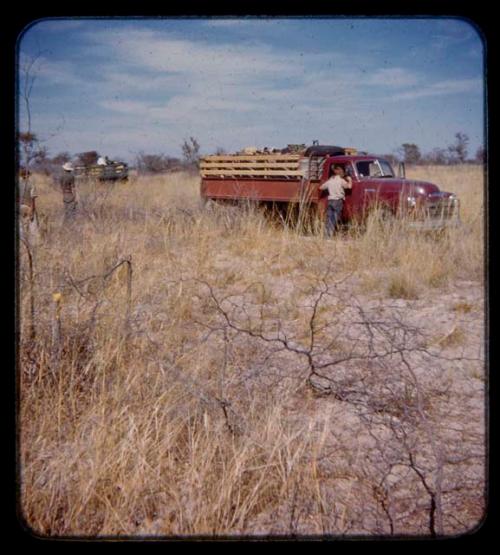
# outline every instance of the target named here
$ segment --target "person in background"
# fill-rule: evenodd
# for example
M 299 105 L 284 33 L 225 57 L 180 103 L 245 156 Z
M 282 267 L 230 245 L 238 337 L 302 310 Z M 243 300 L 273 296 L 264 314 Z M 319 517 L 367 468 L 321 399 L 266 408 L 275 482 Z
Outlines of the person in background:
M 77 206 L 75 184 L 75 180 L 73 172 L 73 166 L 69 161 L 62 166 L 64 171 L 59 178 L 59 183 L 63 197 L 64 211 L 64 221 L 66 222 L 75 218 Z
M 328 202 L 326 218 L 326 232 L 327 236 L 331 237 L 337 228 L 341 215 L 345 198 L 345 189 L 352 189 L 352 180 L 350 176 L 345 176 L 345 172 L 343 167 L 339 165 L 334 165 L 331 177 L 320 186 L 320 190 L 328 190 Z

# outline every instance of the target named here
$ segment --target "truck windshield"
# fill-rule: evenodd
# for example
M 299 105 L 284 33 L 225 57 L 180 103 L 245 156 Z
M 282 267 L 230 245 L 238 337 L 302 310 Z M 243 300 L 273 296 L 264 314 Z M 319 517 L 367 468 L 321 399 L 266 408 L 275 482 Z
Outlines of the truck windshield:
M 386 160 L 377 159 L 373 160 L 365 161 L 360 161 L 356 163 L 357 171 L 360 177 L 394 177 L 394 173 L 390 164 Z

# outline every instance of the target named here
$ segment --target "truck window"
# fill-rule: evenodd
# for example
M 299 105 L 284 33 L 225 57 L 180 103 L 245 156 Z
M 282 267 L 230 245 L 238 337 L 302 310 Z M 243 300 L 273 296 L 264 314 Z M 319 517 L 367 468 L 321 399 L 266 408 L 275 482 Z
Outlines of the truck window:
M 383 174 L 384 177 L 394 177 L 394 173 L 392 168 L 390 164 L 385 160 L 381 160 L 379 159 L 378 161 L 381 167 Z
M 373 161 L 363 161 L 361 162 L 357 162 L 356 167 L 357 165 L 357 170 L 360 177 L 373 177 L 380 176 L 380 169 L 377 164 Z
M 334 172 L 334 168 L 339 165 L 344 171 L 345 176 L 349 176 L 352 178 L 354 173 L 352 168 L 350 164 L 343 163 L 339 163 L 335 162 L 336 163 L 332 163 L 329 169 L 329 177 L 335 176 Z
M 373 160 L 369 161 L 361 161 L 356 163 L 357 170 L 360 177 L 394 177 L 394 173 L 391 166 L 387 161 L 383 160 Z

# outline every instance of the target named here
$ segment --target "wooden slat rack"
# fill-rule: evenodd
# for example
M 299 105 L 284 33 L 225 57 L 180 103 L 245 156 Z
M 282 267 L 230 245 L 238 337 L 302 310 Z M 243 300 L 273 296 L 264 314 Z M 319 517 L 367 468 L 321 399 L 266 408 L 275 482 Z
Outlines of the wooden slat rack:
M 224 156 L 218 155 L 208 156 L 202 159 L 200 163 L 200 172 L 202 177 L 214 176 L 227 177 L 243 176 L 248 177 L 254 176 L 259 177 L 291 177 L 296 178 L 302 176 L 303 173 L 299 166 L 301 156 L 297 154 L 271 154 L 267 155 L 228 155 Z

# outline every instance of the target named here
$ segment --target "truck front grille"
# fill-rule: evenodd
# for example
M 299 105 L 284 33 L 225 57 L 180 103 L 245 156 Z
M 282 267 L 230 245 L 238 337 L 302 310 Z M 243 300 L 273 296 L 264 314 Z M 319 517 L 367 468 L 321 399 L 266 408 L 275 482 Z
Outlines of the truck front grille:
M 424 211 L 424 216 L 431 219 L 449 219 L 456 215 L 456 211 L 458 208 L 457 202 L 452 198 L 446 198 L 431 202 L 425 206 Z

